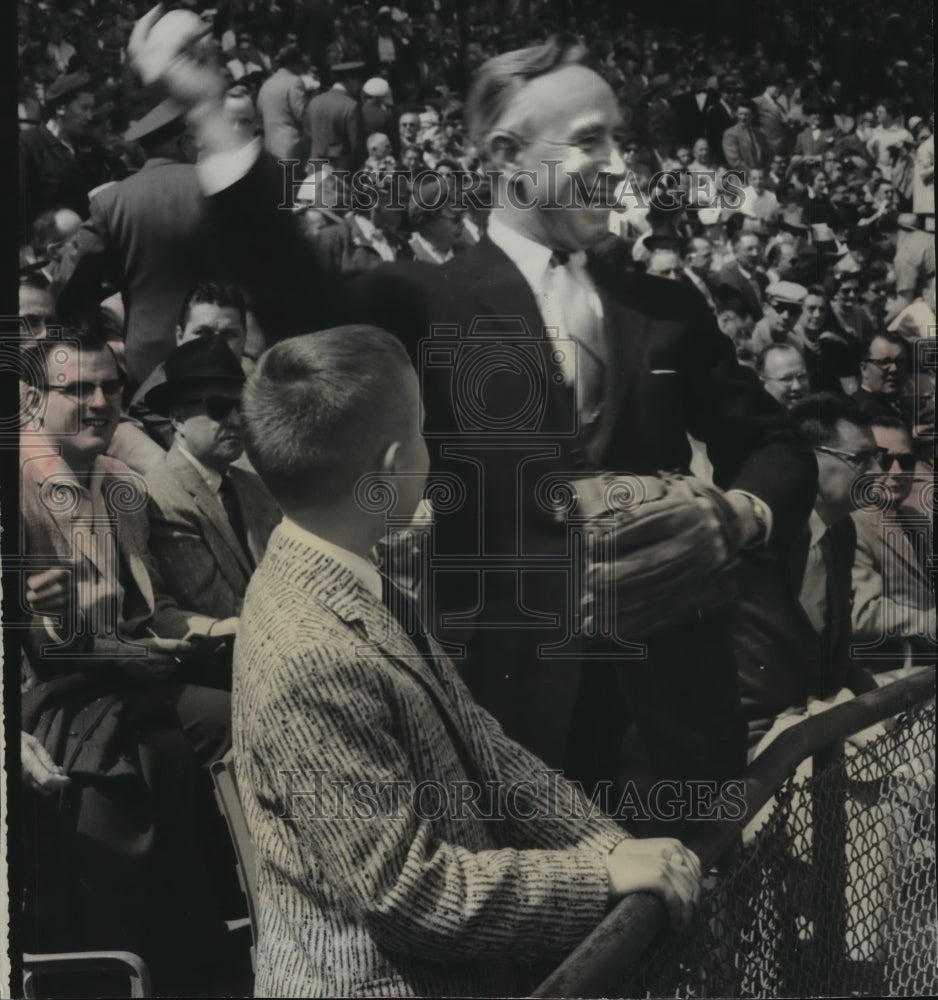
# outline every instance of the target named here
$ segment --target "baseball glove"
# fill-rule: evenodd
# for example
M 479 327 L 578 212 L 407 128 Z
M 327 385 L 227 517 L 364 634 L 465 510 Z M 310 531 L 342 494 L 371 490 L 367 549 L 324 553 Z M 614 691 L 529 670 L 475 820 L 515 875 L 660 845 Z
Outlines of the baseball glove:
M 592 481 L 592 498 L 584 525 L 585 584 L 583 598 L 584 627 L 589 631 L 622 636 L 643 637 L 667 631 L 703 617 L 733 601 L 736 593 L 735 569 L 742 537 L 737 513 L 722 491 L 696 478 L 672 473 L 658 476 L 603 476 Z

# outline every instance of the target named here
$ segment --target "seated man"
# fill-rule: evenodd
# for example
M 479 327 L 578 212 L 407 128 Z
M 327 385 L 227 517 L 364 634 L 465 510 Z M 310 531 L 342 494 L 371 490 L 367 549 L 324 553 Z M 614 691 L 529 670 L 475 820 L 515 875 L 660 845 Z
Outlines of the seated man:
M 24 599 L 33 616 L 26 623 L 22 725 L 70 780 L 61 803 L 32 802 L 30 847 L 44 862 L 32 865 L 39 940 L 31 944 L 47 948 L 123 948 L 140 952 L 158 975 L 201 962 L 211 965 L 223 931 L 200 858 L 195 801 L 198 766 L 219 759 L 230 747 L 230 695 L 187 683 L 186 665 L 199 657 L 199 637 L 209 620 L 179 609 L 164 595 L 158 576 L 150 573 L 143 483 L 128 468 L 104 456 L 118 421 L 124 384 L 114 355 L 100 334 L 69 331 L 70 336 L 32 342 L 33 362 L 26 368 L 40 377 L 24 390 L 25 411 L 35 423 L 21 450 L 21 513 L 27 565 Z M 49 858 L 67 861 L 60 869 Z
M 832 703 L 876 687 L 869 673 L 851 660 L 851 573 L 857 536 L 851 517 L 856 479 L 872 468 L 879 451 L 864 413 L 848 398 L 829 392 L 806 397 L 791 408 L 793 419 L 814 444 L 819 470 L 817 499 L 806 528 L 789 552 L 751 553 L 740 567 L 740 603 L 735 645 L 742 699 L 750 734 L 750 757 L 764 749 L 787 725 Z
M 181 309 L 175 332 L 177 346 L 205 336 L 220 335 L 239 361 L 243 358 L 247 339 L 247 317 L 245 300 L 236 285 L 220 282 L 200 282 L 189 291 Z M 166 450 L 172 445 L 173 431 L 167 418 L 148 409 L 144 401 L 148 392 L 165 381 L 165 362 L 161 362 L 144 381 L 134 395 L 129 408 L 130 415 L 141 422 L 149 435 Z M 123 454 L 114 455 L 127 461 Z M 149 467 L 137 470 L 146 473 Z
M 887 416 L 898 417 L 911 427 L 912 415 L 903 396 L 909 375 L 909 347 L 901 335 L 887 331 L 879 331 L 868 343 L 865 354 L 860 361 L 861 384 L 855 395 L 855 400 L 870 418 Z
M 145 476 L 150 495 L 150 548 L 168 591 L 179 604 L 216 620 L 207 628 L 210 636 L 233 635 L 249 578 L 263 556 L 270 533 L 281 518 L 275 503 L 256 475 L 231 466 L 244 452 L 238 407 L 244 378 L 240 365 L 221 335 L 200 336 L 181 345 L 169 356 L 164 367 L 164 382 L 151 389 L 144 398 L 149 409 L 167 415 L 174 433 L 173 444 L 161 463 Z
M 245 387 L 242 409 L 248 456 L 286 513 L 247 592 L 235 646 L 234 685 L 236 768 L 247 821 L 257 852 L 260 921 L 255 992 L 260 996 L 369 995 L 525 995 L 540 978 L 535 962 L 556 962 L 601 920 L 611 902 L 634 890 L 654 891 L 666 902 L 677 925 L 685 923 L 698 896 L 699 862 L 674 838 L 633 840 L 610 820 L 591 814 L 579 791 L 504 734 L 494 719 L 476 704 L 443 651 L 414 620 L 407 598 L 379 575 L 369 555 L 386 530 L 385 513 L 362 501 L 362 496 L 393 496 L 394 517 L 407 517 L 421 498 L 430 459 L 421 435 L 422 409 L 417 377 L 399 340 L 374 327 L 344 327 L 285 340 L 265 354 Z M 442 811 L 420 791 L 430 786 L 463 796 Z M 407 613 L 412 635 L 403 633 L 382 602 L 383 589 L 395 615 Z
M 929 556 L 932 551 L 931 511 L 917 510 L 908 504 L 914 482 L 916 461 L 909 430 L 898 417 L 881 416 L 873 418 L 873 435 L 882 452 L 878 464 L 881 470 L 880 489 L 874 499 L 885 499 L 885 506 L 877 503 L 852 514 L 857 533 L 857 547 L 853 570 L 854 596 L 852 610 L 854 638 L 864 649 L 854 649 L 871 668 L 890 672 L 902 669 L 906 662 L 934 662 L 936 652 L 934 592 L 929 577 Z

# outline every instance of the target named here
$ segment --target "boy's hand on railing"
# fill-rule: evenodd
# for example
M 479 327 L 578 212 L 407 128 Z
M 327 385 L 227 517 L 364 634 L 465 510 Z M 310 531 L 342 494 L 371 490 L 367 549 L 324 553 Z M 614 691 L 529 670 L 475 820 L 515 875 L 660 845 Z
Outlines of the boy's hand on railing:
M 699 902 L 701 871 L 698 856 L 675 838 L 652 838 L 644 840 L 628 839 L 621 841 L 607 858 L 610 899 L 617 900 L 630 893 L 645 891 L 659 896 L 667 907 L 673 927 L 679 931 L 689 928 L 695 905 Z

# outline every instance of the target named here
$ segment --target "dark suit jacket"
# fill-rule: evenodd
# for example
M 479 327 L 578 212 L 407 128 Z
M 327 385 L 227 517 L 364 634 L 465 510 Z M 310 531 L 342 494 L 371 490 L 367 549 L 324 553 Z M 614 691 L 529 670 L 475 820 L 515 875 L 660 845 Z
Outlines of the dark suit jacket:
M 898 417 L 905 420 L 911 428 L 912 413 L 902 404 L 901 400 L 897 399 L 893 402 L 886 398 L 871 392 L 860 386 L 854 395 L 854 399 L 861 409 L 873 419 L 884 416 L 889 417 Z
M 666 99 L 653 99 L 647 105 L 645 111 L 645 133 L 648 143 L 656 150 L 662 153 L 669 154 L 673 152 L 676 140 L 675 123 L 675 113 Z
M 360 104 L 345 91 L 333 88 L 312 98 L 307 105 L 303 118 L 303 131 L 307 159 L 326 160 L 337 170 L 353 170 L 361 166 L 365 159 L 366 151 L 365 144 L 366 138 Z
M 228 472 L 241 506 L 253 567 L 219 503 L 194 467 L 174 444 L 161 466 L 146 475 L 149 491 L 150 549 L 167 590 L 180 606 L 220 620 L 239 615 L 245 591 L 254 567 L 262 560 L 270 534 L 280 519 L 279 509 L 257 475 L 233 466 Z
M 311 241 L 317 260 L 322 268 L 328 273 L 349 275 L 372 269 L 384 262 L 378 252 L 365 237 L 357 225 L 353 214 L 349 214 L 336 224 L 328 226 L 316 233 Z M 410 260 L 414 255 L 408 243 L 388 233 L 387 239 L 396 248 L 398 260 Z
M 706 126 L 705 134 L 710 146 L 712 157 L 716 160 L 722 156 L 722 139 L 724 134 L 735 122 L 735 114 L 732 110 L 728 110 L 718 98 L 705 110 Z
M 875 688 L 875 683 L 867 673 L 851 661 L 850 650 L 853 639 L 851 612 L 852 598 L 852 574 L 857 536 L 853 520 L 849 516 L 841 519 L 828 528 L 830 559 L 826 588 L 827 606 L 824 623 L 818 642 L 818 671 L 810 693 L 823 697 L 830 696 L 845 686 L 858 694 Z M 791 578 L 797 593 L 801 591 L 810 545 L 810 530 L 806 527 L 791 549 L 789 554 Z
M 19 133 L 19 169 L 20 243 L 28 243 L 32 224 L 41 212 L 52 207 L 70 208 L 83 218 L 88 216 L 88 191 L 104 181 L 103 162 L 91 140 L 79 140 L 74 155 L 43 125 Z
M 436 504 L 435 566 L 451 561 L 450 573 L 437 572 L 430 581 L 433 617 L 470 649 L 466 678 L 478 697 L 501 719 L 510 733 L 553 763 L 563 763 L 580 679 L 585 639 L 572 628 L 567 597 L 571 552 L 566 525 L 546 497 L 552 477 L 564 479 L 597 469 L 645 474 L 688 467 L 692 455 L 686 432 L 707 443 L 720 487 L 740 487 L 764 498 L 775 513 L 778 540 L 796 535 L 812 504 L 817 466 L 780 407 L 765 394 L 754 374 L 738 365 L 731 342 L 720 333 L 698 295 L 664 279 L 625 274 L 597 259 L 589 267 L 602 299 L 612 371 L 606 410 L 605 443 L 595 464 L 587 458 L 577 430 L 574 405 L 556 367 L 534 295 L 518 268 L 487 237 L 448 264 L 384 266 L 357 278 L 326 313 L 327 288 L 310 289 L 315 272 L 287 214 L 272 210 L 269 167 L 260 162 L 246 178 L 214 199 L 220 224 L 252 228 L 254 241 L 227 239 L 228 246 L 255 247 L 242 261 L 245 279 L 258 287 L 258 318 L 280 336 L 340 321 L 374 322 L 398 334 L 409 348 L 421 378 L 433 471 L 456 484 L 462 503 Z M 640 721 L 659 729 L 654 742 L 662 774 L 731 773 L 739 761 L 738 703 L 726 622 L 717 616 L 648 641 L 648 657 L 627 668 L 628 684 L 648 706 Z M 495 339 L 525 363 L 485 368 Z M 497 556 L 509 557 L 502 571 L 495 570 Z
M 362 106 L 362 114 L 365 138 L 375 133 L 386 134 L 395 147 L 396 155 L 400 155 L 398 131 L 396 127 L 396 118 L 391 108 L 369 101 L 365 101 Z
M 675 130 L 678 143 L 692 145 L 697 139 L 708 137 L 708 123 L 713 114 L 713 108 L 719 104 L 719 96 L 713 91 L 708 89 L 703 110 L 699 108 L 695 94 L 689 91 L 671 99 L 670 103 L 675 115 Z
M 737 298 L 745 309 L 745 315 L 750 316 L 757 321 L 763 314 L 763 304 L 756 292 L 751 281 L 742 274 L 737 263 L 734 261 L 717 271 L 714 281 L 718 295 L 724 298 Z M 768 279 L 760 272 L 755 272 L 754 279 L 764 294 Z
M 219 276 L 208 232 L 205 203 L 193 165 L 154 157 L 136 174 L 100 192 L 91 202 L 90 217 L 80 228 L 66 250 L 59 273 L 57 307 L 64 317 L 97 304 L 102 296 L 101 283 L 108 276 L 118 285 L 125 306 L 125 360 L 132 379 L 141 383 L 176 345 L 175 330 L 181 306 L 189 290 L 200 280 Z
M 818 684 L 819 658 L 819 638 L 798 600 L 798 581 L 793 580 L 786 553 L 777 545 L 745 553 L 739 569 L 739 600 L 733 631 L 734 653 L 738 669 L 743 713 L 749 729 L 749 746 L 754 747 L 769 730 L 775 717 L 787 708 L 803 704 Z

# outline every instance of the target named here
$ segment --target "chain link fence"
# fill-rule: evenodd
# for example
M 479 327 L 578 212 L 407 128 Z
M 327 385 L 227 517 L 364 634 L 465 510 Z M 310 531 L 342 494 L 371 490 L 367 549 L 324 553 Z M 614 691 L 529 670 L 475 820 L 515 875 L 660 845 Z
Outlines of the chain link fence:
M 938 994 L 938 914 L 936 907 L 935 804 L 935 705 L 931 700 L 822 751 L 798 766 L 750 825 L 721 875 L 711 876 L 692 937 L 669 938 L 616 993 L 624 997 L 928 996 Z

